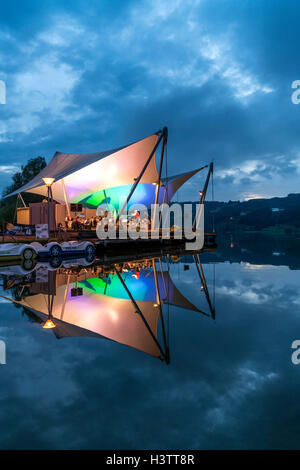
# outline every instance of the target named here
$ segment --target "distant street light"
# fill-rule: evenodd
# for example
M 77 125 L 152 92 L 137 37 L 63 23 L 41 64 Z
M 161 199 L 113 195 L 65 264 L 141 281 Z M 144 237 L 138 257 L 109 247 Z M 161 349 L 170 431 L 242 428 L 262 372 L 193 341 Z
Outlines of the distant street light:
M 42 178 L 47 188 L 47 207 L 48 225 L 48 242 L 50 239 L 50 194 L 52 200 L 52 191 L 51 186 L 55 180 L 55 178 L 49 177 L 44 177 L 46 178 Z

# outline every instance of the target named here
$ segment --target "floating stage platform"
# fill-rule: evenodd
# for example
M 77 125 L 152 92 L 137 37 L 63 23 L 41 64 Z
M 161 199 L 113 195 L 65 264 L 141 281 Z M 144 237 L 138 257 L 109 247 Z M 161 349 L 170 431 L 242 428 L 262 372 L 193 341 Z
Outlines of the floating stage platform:
M 168 239 L 161 237 L 157 239 L 145 238 L 140 238 L 136 240 L 130 239 L 111 239 L 101 240 L 97 239 L 96 250 L 97 255 L 101 255 L 103 253 L 110 253 L 114 252 L 123 253 L 128 253 L 144 251 L 156 249 L 171 249 L 177 247 L 184 247 L 186 243 L 193 243 L 193 240 L 189 240 L 184 238 L 180 239 L 176 239 L 172 238 Z M 214 249 L 217 247 L 216 240 L 216 233 L 205 233 L 203 249 Z
M 191 243 L 194 241 L 184 238 L 180 239 L 168 238 L 168 239 L 161 237 L 156 239 L 148 238 L 141 238 L 134 240 L 129 238 L 125 239 L 108 239 L 102 240 L 98 239 L 95 230 L 85 230 L 77 232 L 75 231 L 56 233 L 52 233 L 51 236 L 50 241 L 56 241 L 60 242 L 64 241 L 79 240 L 91 241 L 96 245 L 97 253 L 110 252 L 116 251 L 126 253 L 126 251 L 130 250 L 130 252 L 135 251 L 162 248 L 170 248 L 179 246 L 183 246 L 187 243 Z M 49 239 L 40 239 L 36 240 L 35 236 L 13 235 L 15 236 L 5 235 L 0 238 L 1 243 L 8 243 L 27 244 L 38 240 L 41 244 L 48 243 Z M 217 247 L 215 231 L 213 232 L 204 234 L 204 244 L 203 248 L 207 249 L 210 248 L 214 249 Z

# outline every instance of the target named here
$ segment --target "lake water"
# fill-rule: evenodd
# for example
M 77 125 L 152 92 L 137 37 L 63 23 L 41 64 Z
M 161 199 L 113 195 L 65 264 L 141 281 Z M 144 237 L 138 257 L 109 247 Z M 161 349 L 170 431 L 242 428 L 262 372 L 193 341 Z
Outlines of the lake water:
M 258 244 L 256 240 L 227 240 L 216 251 L 200 255 L 201 264 L 196 265 L 192 256 L 156 261 L 155 270 L 149 261 L 140 269 L 135 265 L 127 266 L 121 276 L 129 294 L 117 274 L 100 272 L 87 266 L 82 270 L 68 266 L 57 271 L 41 266 L 31 274 L 20 277 L 2 269 L 2 294 L 8 298 L 0 300 L 0 338 L 6 344 L 6 365 L 0 365 L 0 449 L 208 449 L 276 449 L 299 448 L 300 420 L 300 366 L 292 363 L 292 342 L 300 338 L 300 260 L 299 241 L 260 238 Z M 56 328 L 47 330 L 42 328 L 49 311 Z M 159 306 L 161 300 L 162 318 Z

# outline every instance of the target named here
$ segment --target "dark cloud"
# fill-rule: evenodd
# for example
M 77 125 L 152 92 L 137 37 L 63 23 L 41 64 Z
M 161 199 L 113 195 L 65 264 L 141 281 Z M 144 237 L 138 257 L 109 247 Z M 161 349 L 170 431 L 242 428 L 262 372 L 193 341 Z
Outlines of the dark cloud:
M 89 2 L 88 8 L 83 1 L 70 2 L 46 1 L 41 4 L 32 0 L 26 3 L 20 2 L 17 9 L 6 3 L 1 18 L 3 25 L 1 56 L 3 66 L 1 78 L 7 82 L 7 105 L 1 107 L 0 166 L 9 159 L 20 165 L 30 157 L 41 154 L 50 158 L 56 150 L 79 152 L 100 150 L 117 146 L 144 136 L 165 125 L 169 126 L 169 170 L 175 173 L 199 166 L 213 158 L 217 166 L 216 194 L 219 199 L 240 198 L 248 193 L 272 196 L 298 190 L 299 168 L 299 146 L 298 142 L 299 108 L 291 103 L 291 82 L 298 78 L 297 45 L 299 35 L 297 21 L 299 6 L 294 2 L 287 4 L 282 1 L 250 2 L 232 2 L 229 8 L 225 0 L 168 3 L 155 0 L 122 2 Z M 181 198 L 195 199 L 199 181 L 195 176 L 193 186 L 182 190 Z M 228 187 L 226 178 L 230 169 L 234 175 L 239 167 L 245 173 Z M 257 164 L 256 179 L 246 172 L 253 162 Z M 2 186 L 6 184 L 7 174 L 0 176 Z M 279 156 L 285 159 L 278 164 Z

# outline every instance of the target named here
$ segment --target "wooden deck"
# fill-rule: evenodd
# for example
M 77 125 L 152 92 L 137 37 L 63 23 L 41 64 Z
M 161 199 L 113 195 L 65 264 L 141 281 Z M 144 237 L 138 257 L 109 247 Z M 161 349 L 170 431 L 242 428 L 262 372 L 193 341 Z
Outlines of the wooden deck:
M 85 230 L 81 231 L 71 231 L 52 234 L 51 235 L 50 241 L 59 241 L 57 242 L 76 240 L 84 240 L 94 242 L 99 248 L 108 249 L 132 248 L 138 249 L 142 246 L 164 246 L 164 247 L 183 244 L 192 241 L 185 238 L 179 239 L 166 239 L 162 237 L 156 239 L 152 239 L 149 231 L 148 238 L 145 237 L 134 240 L 130 238 L 124 239 L 118 239 L 120 238 L 101 240 L 96 236 L 96 230 Z M 0 243 L 17 243 L 22 244 L 37 241 L 43 244 L 47 243 L 49 239 L 36 239 L 35 236 L 29 235 L 28 236 L 22 235 L 2 235 L 0 238 Z M 206 247 L 216 247 L 216 233 L 205 233 L 204 238 Z

